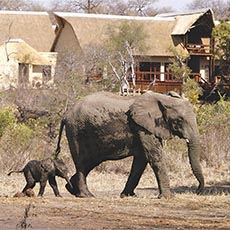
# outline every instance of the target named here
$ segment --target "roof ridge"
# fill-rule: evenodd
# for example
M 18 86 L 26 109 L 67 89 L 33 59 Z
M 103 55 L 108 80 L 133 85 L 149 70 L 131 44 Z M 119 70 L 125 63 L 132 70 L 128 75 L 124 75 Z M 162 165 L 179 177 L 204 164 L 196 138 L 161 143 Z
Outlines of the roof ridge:
M 210 10 L 212 11 L 212 9 L 210 8 L 204 8 L 200 9 L 192 10 L 187 10 L 175 12 L 164 13 L 158 14 L 154 17 L 159 17 L 159 18 L 161 17 L 166 18 L 164 17 L 169 17 L 182 16 L 196 14 L 201 14 L 205 13 Z
M 81 13 L 63 12 L 52 12 L 56 15 L 62 17 L 76 17 L 89 18 L 106 19 L 115 19 L 132 20 L 136 20 L 145 21 L 143 20 L 149 21 L 151 20 L 156 21 L 160 21 L 158 20 L 165 21 L 172 21 L 175 19 L 173 18 L 163 18 L 165 19 L 155 17 L 137 16 L 118 15 L 100 14 L 91 14 Z

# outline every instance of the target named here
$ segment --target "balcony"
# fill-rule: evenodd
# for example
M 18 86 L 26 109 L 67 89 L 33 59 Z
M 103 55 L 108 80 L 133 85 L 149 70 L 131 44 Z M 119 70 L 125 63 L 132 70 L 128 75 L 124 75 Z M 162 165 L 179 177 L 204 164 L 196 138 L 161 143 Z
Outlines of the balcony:
M 186 46 L 187 49 L 190 55 L 201 55 L 206 56 L 213 55 L 213 53 L 212 49 L 210 45 L 198 44 L 194 44 L 188 43 Z
M 136 71 L 136 85 L 135 89 L 140 91 L 142 93 L 148 90 L 151 90 L 160 93 L 166 93 L 170 91 L 176 91 L 181 94 L 182 85 L 182 81 L 178 80 L 173 77 L 171 73 L 167 72 L 147 72 Z M 132 81 L 131 79 L 128 80 L 129 82 L 132 89 Z M 160 76 L 163 76 L 164 81 L 163 79 L 162 81 Z

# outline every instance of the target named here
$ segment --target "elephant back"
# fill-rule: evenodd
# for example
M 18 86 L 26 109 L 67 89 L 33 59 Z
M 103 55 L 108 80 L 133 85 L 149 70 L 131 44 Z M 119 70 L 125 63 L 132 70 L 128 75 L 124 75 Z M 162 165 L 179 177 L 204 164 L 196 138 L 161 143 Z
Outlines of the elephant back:
M 87 121 L 95 125 L 99 125 L 103 124 L 116 118 L 116 119 L 120 116 L 126 117 L 125 113 L 129 110 L 130 105 L 134 102 L 134 98 L 122 97 L 111 93 L 105 92 L 101 92 L 92 94 L 84 98 L 77 102 L 73 109 L 68 115 L 67 120 L 73 124 L 84 125 Z

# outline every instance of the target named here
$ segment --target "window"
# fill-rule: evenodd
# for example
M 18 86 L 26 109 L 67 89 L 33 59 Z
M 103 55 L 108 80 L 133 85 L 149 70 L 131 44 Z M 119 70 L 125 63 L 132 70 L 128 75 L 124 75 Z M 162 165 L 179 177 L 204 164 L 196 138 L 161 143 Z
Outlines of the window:
M 150 72 L 150 62 L 140 62 L 140 66 L 139 70 L 142 72 Z
M 168 79 L 168 81 L 173 80 L 175 79 L 175 77 L 174 79 L 171 73 L 171 69 L 170 71 L 169 65 L 172 63 L 165 63 L 165 67 L 164 65 L 165 69 L 165 78 L 166 82 Z
M 40 65 L 33 65 L 33 73 L 42 73 L 42 67 L 44 66 Z
M 51 66 L 43 66 L 42 72 L 43 78 L 43 82 L 49 82 L 47 81 L 51 80 Z
M 140 62 L 139 66 L 139 70 L 142 76 L 141 80 L 149 81 L 160 80 L 160 62 Z

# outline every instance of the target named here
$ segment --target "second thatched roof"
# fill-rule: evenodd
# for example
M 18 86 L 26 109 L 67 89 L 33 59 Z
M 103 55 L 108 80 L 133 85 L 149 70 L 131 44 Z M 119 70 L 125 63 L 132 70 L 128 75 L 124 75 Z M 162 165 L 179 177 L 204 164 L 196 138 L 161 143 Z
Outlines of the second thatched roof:
M 53 41 L 55 37 L 55 34 L 52 28 L 52 24 L 49 17 L 49 14 L 45 12 L 40 12 L 6 11 L 0 11 L 0 44 L 10 39 L 17 39 L 19 38 L 24 40 L 25 42 L 38 51 L 42 52 L 46 52 L 50 51 Z
M 186 51 L 183 46 L 183 41 L 180 35 L 185 35 L 199 18 L 208 13 L 214 15 L 210 9 L 205 9 L 198 11 L 191 11 L 183 14 L 175 13 L 158 15 L 155 17 L 143 17 L 127 16 L 109 15 L 87 14 L 56 12 L 54 13 L 58 20 L 63 25 L 68 22 L 74 32 L 77 42 L 83 51 L 86 46 L 94 44 L 103 44 L 108 38 L 108 28 L 115 28 L 125 22 L 130 22 L 140 24 L 146 36 L 145 42 L 147 49 L 140 52 L 136 52 L 135 55 L 155 56 L 173 56 L 171 49 L 175 47 L 185 53 Z

